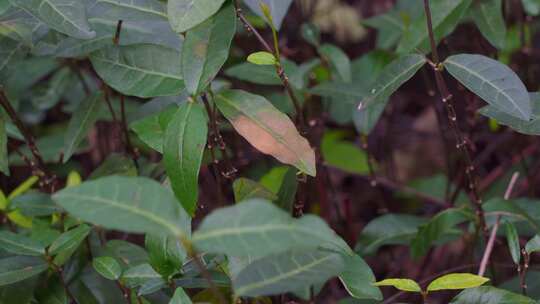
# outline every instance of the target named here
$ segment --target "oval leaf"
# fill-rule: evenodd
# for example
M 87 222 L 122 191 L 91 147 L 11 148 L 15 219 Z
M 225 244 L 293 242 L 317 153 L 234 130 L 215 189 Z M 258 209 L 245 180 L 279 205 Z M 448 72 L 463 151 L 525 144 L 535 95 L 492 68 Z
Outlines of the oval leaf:
M 521 256 L 521 250 L 519 240 L 519 236 L 517 232 L 516 228 L 511 222 L 507 222 L 505 223 L 506 229 L 506 233 L 507 243 L 513 260 L 516 265 L 519 265 Z
M 82 39 L 90 39 L 92 38 L 97 34 L 91 30 L 87 20 L 85 6 L 83 1 L 77 0 L 9 0 L 14 4 L 23 8 L 52 28 L 69 36 Z
M 0 259 L 0 286 L 12 284 L 26 279 L 34 276 L 44 271 L 49 267 L 45 260 L 35 257 L 14 256 L 11 257 Z
M 40 256 L 45 254 L 45 249 L 42 245 L 35 241 L 22 235 L 17 234 L 7 231 L 0 231 L 0 248 L 12 253 L 19 255 Z
M 164 162 L 166 170 L 171 182 L 172 189 L 186 211 L 193 216 L 197 210 L 198 188 L 198 176 L 207 139 L 207 121 L 204 110 L 202 106 L 193 102 L 188 102 L 181 105 L 173 117 L 167 128 L 164 143 Z
M 357 254 L 349 255 L 344 257 L 345 267 L 345 271 L 340 274 L 339 277 L 349 294 L 353 297 L 359 299 L 367 299 L 382 300 L 383 298 L 379 288 L 378 288 L 372 284 L 375 283 L 375 276 L 367 263 Z
M 368 90 L 369 94 L 360 103 L 358 107 L 361 110 L 366 108 L 374 104 L 385 103 L 390 96 L 405 82 L 415 75 L 415 74 L 426 62 L 425 56 L 420 55 L 406 55 L 408 56 L 403 56 L 391 62 L 383 69 L 372 87 Z
M 458 295 L 449 303 L 454 304 L 480 304 L 478 303 L 487 304 L 536 304 L 536 301 L 528 297 L 505 290 L 489 286 L 484 286 L 476 288 L 464 290 Z
M 308 215 L 298 219 L 294 219 L 287 213 L 269 202 L 258 199 L 253 199 L 231 207 L 223 208 L 213 212 L 204 219 L 199 228 L 193 235 L 192 241 L 198 250 L 214 253 L 221 253 L 233 256 L 250 256 L 254 257 L 277 253 L 296 248 L 315 248 L 326 244 L 341 251 L 350 250 L 343 242 L 320 218 Z
M 184 32 L 198 25 L 217 12 L 225 1 L 226 0 L 169 0 L 167 6 L 167 11 L 172 28 L 177 32 L 180 33 Z
M 85 221 L 111 229 L 121 230 L 127 232 L 140 233 L 169 234 L 184 237 L 190 226 L 189 217 L 176 200 L 171 192 L 155 181 L 141 177 L 129 177 L 111 176 L 92 181 L 86 182 L 77 187 L 71 187 L 56 193 L 52 198 L 69 213 Z
M 140 44 L 141 45 L 121 46 L 111 46 L 98 51 L 91 54 L 90 58 L 93 66 L 98 74 L 105 82 L 116 90 L 127 95 L 131 95 L 144 98 L 158 96 L 177 95 L 184 89 L 180 60 L 181 55 L 178 51 L 158 45 Z
M 263 153 L 271 155 L 283 163 L 290 164 L 309 175 L 316 176 L 315 154 L 308 141 L 298 133 L 294 124 L 287 116 L 279 111 L 267 100 L 263 97 L 239 90 L 228 90 L 218 95 L 215 102 L 221 112 L 231 123 L 237 132 L 241 135 L 256 148 Z
M 98 257 L 93 260 L 92 264 L 95 270 L 101 275 L 106 278 L 110 280 L 118 280 L 122 273 L 122 269 L 120 265 L 114 258 L 105 256 L 103 257 Z
M 188 295 L 185 292 L 182 288 L 178 287 L 175 291 L 173 296 L 170 301 L 169 304 L 191 304 L 192 302 Z
M 65 164 L 71 157 L 99 117 L 100 111 L 103 104 L 103 93 L 98 93 L 88 97 L 82 101 L 75 111 L 69 123 L 68 128 L 65 134 L 64 143 L 64 155 L 63 160 Z
M 233 286 L 236 294 L 240 296 L 255 296 L 272 295 L 296 291 L 317 284 L 323 283 L 328 279 L 336 275 L 344 269 L 344 263 L 341 255 L 331 252 L 314 251 L 310 252 L 294 252 L 294 251 L 266 257 L 252 262 L 238 273 L 233 279 Z
M 511 115 L 525 120 L 529 120 L 531 113 L 531 104 L 529 95 L 525 86 L 516 74 L 507 66 L 493 59 L 481 55 L 463 54 L 448 57 L 445 61 L 444 65 L 448 72 L 462 84 L 474 93 L 490 104 Z
M 71 256 L 75 252 L 79 246 L 90 232 L 92 228 L 87 225 L 83 224 L 74 229 L 68 231 L 63 233 L 53 242 L 49 248 L 49 255 L 56 255 L 53 262 L 57 265 L 63 265 Z
M 472 14 L 474 17 L 474 21 L 482 34 L 491 44 L 499 49 L 504 49 L 506 41 L 506 32 L 507 34 L 506 26 L 503 14 L 502 0 L 487 0 L 483 1 L 475 2 Z
M 427 288 L 427 291 L 450 290 L 463 289 L 472 288 L 480 286 L 489 281 L 489 279 L 487 278 L 472 274 L 466 273 L 453 273 L 438 278 L 431 282 Z
M 416 292 L 420 293 L 422 291 L 420 287 L 415 281 L 408 279 L 385 279 L 385 280 L 377 282 L 372 285 L 377 286 L 390 286 L 394 287 L 399 290 L 412 292 Z
M 525 251 L 529 254 L 540 251 L 540 237 L 539 235 L 535 235 L 532 239 L 528 241 L 525 247 Z
M 274 65 L 278 62 L 277 61 L 274 55 L 268 52 L 258 52 L 250 54 L 247 59 L 248 62 L 259 65 Z
M 233 5 L 228 5 L 213 17 L 204 22 L 186 33 L 186 38 L 183 45 L 182 58 L 182 69 L 186 87 L 190 93 L 194 95 L 201 92 L 207 87 L 217 74 L 229 56 L 229 51 L 232 40 L 236 32 L 236 17 Z

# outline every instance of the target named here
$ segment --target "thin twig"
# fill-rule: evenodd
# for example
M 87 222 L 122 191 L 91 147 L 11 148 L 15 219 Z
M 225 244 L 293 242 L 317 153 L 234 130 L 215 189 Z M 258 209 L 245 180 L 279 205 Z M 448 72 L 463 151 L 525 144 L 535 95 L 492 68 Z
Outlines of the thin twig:
M 432 53 L 433 69 L 438 90 L 446 107 L 446 111 L 448 116 L 448 120 L 456 141 L 456 146 L 458 150 L 461 150 L 465 163 L 465 173 L 467 177 L 468 188 L 474 205 L 481 229 L 485 238 L 487 238 L 487 234 L 488 232 L 481 200 L 476 184 L 475 171 L 469 151 L 467 142 L 464 138 L 460 129 L 457 123 L 457 118 L 454 107 L 452 103 L 453 96 L 449 91 L 448 87 L 442 74 L 443 69 L 441 65 L 434 34 L 433 29 L 431 11 L 429 3 L 429 0 L 424 0 L 424 7 L 427 20 L 427 25 Z
M 484 275 L 494 246 L 495 238 L 496 240 L 497 231 L 500 225 L 501 216 L 500 213 L 497 217 L 496 222 L 493 227 L 482 258 L 479 269 L 478 273 L 479 277 Z M 508 186 L 505 192 L 504 199 L 507 200 L 509 199 L 519 176 L 519 172 L 514 173 Z
M 127 152 L 131 155 L 135 165 L 137 169 L 139 169 L 138 158 L 138 154 L 134 147 L 133 146 L 130 139 L 125 109 L 125 97 L 122 93 L 120 95 L 121 117 L 122 127 L 125 138 L 126 144 L 126 148 Z
M 118 45 L 120 40 L 120 36 L 123 22 L 123 20 L 118 20 L 116 30 L 114 38 L 113 36 L 113 41 L 114 45 Z
M 53 193 L 56 187 L 57 179 L 55 175 L 49 172 L 38 148 L 35 140 L 33 136 L 25 126 L 21 119 L 18 116 L 8 99 L 3 88 L 0 85 L 0 103 L 12 121 L 24 137 L 25 141 L 28 146 L 33 158 L 31 162 L 31 167 L 34 172 L 41 180 L 40 185 L 45 188 L 46 188 Z

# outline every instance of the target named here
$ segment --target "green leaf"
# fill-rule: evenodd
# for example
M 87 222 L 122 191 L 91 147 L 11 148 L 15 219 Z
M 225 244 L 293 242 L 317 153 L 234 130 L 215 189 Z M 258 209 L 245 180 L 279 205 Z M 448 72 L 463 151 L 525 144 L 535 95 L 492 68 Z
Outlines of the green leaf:
M 158 45 L 140 44 L 141 45 L 121 46 L 111 46 L 98 51 L 91 54 L 90 58 L 93 66 L 101 78 L 109 85 L 121 93 L 144 98 L 158 96 L 177 95 L 183 90 L 184 86 L 180 61 L 181 55 L 178 51 Z
M 408 279 L 385 279 L 385 280 L 377 282 L 372 285 L 377 286 L 391 286 L 399 290 L 412 292 L 416 292 L 420 293 L 422 291 L 420 287 L 415 281 Z
M 0 117 L 0 172 L 1 172 L 8 176 L 10 175 L 8 157 L 8 153 L 7 146 L 8 140 L 6 130 L 6 122 L 3 116 L 1 114 Z
M 234 181 L 233 185 L 233 189 L 235 200 L 238 203 L 250 199 L 255 198 L 259 198 L 271 201 L 277 200 L 277 196 L 265 187 L 255 181 L 245 178 L 239 178 Z
M 88 222 L 110 229 L 114 229 L 136 233 L 149 233 L 160 234 L 165 233 L 185 238 L 186 231 L 189 231 L 190 223 L 189 217 L 177 202 L 173 194 L 168 190 L 155 181 L 141 177 L 129 177 L 111 176 L 92 181 L 85 182 L 79 186 L 65 189 L 52 196 L 54 200 L 72 215 Z
M 187 252 L 178 240 L 173 237 L 165 235 L 155 235 L 147 234 L 145 240 L 145 246 L 149 255 L 149 262 L 152 266 L 164 279 L 168 280 L 173 275 L 179 272 L 187 258 Z
M 426 63 L 426 59 L 423 55 L 409 55 L 403 56 L 393 61 L 385 67 L 377 78 L 372 87 L 368 90 L 369 94 L 360 102 L 359 107 L 360 110 L 367 108 L 375 104 L 386 103 L 389 97 L 403 84 L 415 75 L 418 70 Z
M 129 268 L 124 272 L 121 278 L 122 281 L 125 282 L 126 287 L 131 288 L 135 287 L 140 286 L 150 281 L 157 280 L 161 280 L 161 276 L 147 263 L 143 263 Z
M 199 0 L 195 1 L 189 0 L 169 0 L 167 6 L 167 11 L 172 28 L 179 33 L 185 32 L 190 29 L 198 25 L 206 20 L 217 12 L 225 1 L 226 0 Z
M 36 291 L 36 298 L 39 304 L 69 304 L 69 300 L 64 287 L 57 276 L 53 276 L 52 278 L 48 278 L 46 283 L 46 287 L 41 288 Z
M 248 62 L 244 62 L 227 69 L 224 73 L 228 76 L 252 83 L 266 85 L 280 85 L 281 81 L 277 74 L 274 66 L 265 66 L 257 65 Z
M 38 192 L 32 192 L 25 194 L 21 195 L 11 200 L 10 205 L 10 209 L 16 210 L 20 211 L 23 215 L 31 217 L 49 216 L 53 214 L 62 212 L 62 208 L 61 208 L 52 201 L 49 194 L 42 193 Z
M 330 130 L 325 133 L 321 142 L 321 152 L 325 162 L 327 165 L 341 169 L 345 172 L 364 175 L 369 173 L 368 158 L 365 152 L 356 145 L 343 139 L 347 136 L 346 131 L 334 131 Z
M 193 95 L 197 94 L 203 91 L 215 77 L 227 59 L 228 58 L 232 40 L 236 32 L 236 16 L 234 6 L 230 3 L 214 16 L 187 32 L 183 47 L 182 55 L 181 59 L 183 75 L 187 90 Z
M 471 14 L 475 23 L 485 38 L 494 46 L 499 49 L 504 49 L 506 41 L 506 26 L 503 14 L 502 0 L 484 0 L 475 3 Z
M 106 177 L 111 175 L 126 176 L 138 176 L 138 171 L 132 158 L 128 156 L 121 154 L 116 153 L 112 153 L 94 170 L 88 178 L 88 180 L 94 180 L 102 177 Z
M 88 16 L 95 17 L 97 16 L 111 20 L 135 21 L 139 21 L 143 20 L 148 21 L 167 21 L 168 18 L 165 6 L 163 3 L 158 0 L 140 0 L 136 1 L 130 0 L 86 0 L 87 2 Z
M 344 256 L 345 266 L 345 270 L 338 276 L 350 295 L 355 298 L 360 299 L 369 299 L 382 300 L 383 298 L 379 288 L 372 285 L 376 281 L 374 275 L 368 264 L 358 255 L 355 254 Z
M 137 44 L 154 44 L 180 51 L 182 46 L 183 39 L 176 33 L 172 31 L 167 20 L 152 21 L 144 20 L 135 21 L 123 20 L 120 38 L 117 45 L 126 46 Z M 89 19 L 90 24 L 96 32 L 96 37 L 92 39 L 82 40 L 70 37 L 61 40 L 52 52 L 55 56 L 72 58 L 73 57 L 84 57 L 93 52 L 105 47 L 114 45 L 113 38 L 115 38 L 118 19 L 109 20 L 101 16 L 97 16 Z
M 474 216 L 469 210 L 463 209 L 451 208 L 439 213 L 435 216 L 427 223 L 419 227 L 418 233 L 411 243 L 411 253 L 413 257 L 418 258 L 426 254 L 433 243 L 455 226 L 468 220 L 472 220 Z
M 445 61 L 444 65 L 451 75 L 467 88 L 490 104 L 494 106 L 508 114 L 524 120 L 529 120 L 531 113 L 531 104 L 529 95 L 525 86 L 514 72 L 507 66 L 495 60 L 481 55 L 461 54 L 448 57 Z
M 397 9 L 392 9 L 386 13 L 380 14 L 367 19 L 361 22 L 366 25 L 374 28 L 378 30 L 376 44 L 377 48 L 382 49 L 389 49 L 395 46 L 406 28 L 405 23 L 405 19 L 404 15 L 408 16 L 407 12 Z
M 102 257 L 98 257 L 93 259 L 92 265 L 95 270 L 101 275 L 107 279 L 112 280 L 118 280 L 122 274 L 122 269 L 119 263 L 115 259 L 111 257 L 104 256 Z
M 540 251 L 540 237 L 539 235 L 535 235 L 532 239 L 528 241 L 525 247 L 525 251 L 529 254 Z
M 182 288 L 178 287 L 175 291 L 173 296 L 169 303 L 170 304 L 192 304 L 192 301 Z
M 446 290 L 451 290 L 472 288 L 480 286 L 489 281 L 489 279 L 484 277 L 472 274 L 466 273 L 454 273 L 445 275 L 434 280 L 428 285 L 427 290 L 429 292 L 433 291 Z
M 97 34 L 91 30 L 87 20 L 85 7 L 83 1 L 73 0 L 10 0 L 12 4 L 23 8 L 49 26 L 54 29 L 69 36 L 82 39 L 90 39 L 92 38 Z
M 269 8 L 272 19 L 273 25 L 277 30 L 279 30 L 292 2 L 292 0 L 244 0 L 245 4 L 254 12 L 259 16 L 264 18 L 265 15 L 261 8 L 261 3 L 263 3 Z
M 64 140 L 64 155 L 63 162 L 66 163 L 75 152 L 94 124 L 97 120 L 103 103 L 104 97 L 101 92 L 90 96 L 83 100 L 74 112 L 67 129 Z
M 4 36 L 0 36 L 0 72 L 4 71 L 6 68 L 10 67 L 12 63 L 24 57 L 26 53 L 25 46 L 23 42 L 16 41 Z
M 197 209 L 198 189 L 198 178 L 203 154 L 207 140 L 207 122 L 204 107 L 193 102 L 188 102 L 181 105 L 170 122 L 167 128 L 164 143 L 164 164 L 168 175 L 171 181 L 172 188 L 176 196 L 184 208 L 190 215 L 194 216 Z
M 49 248 L 48 253 L 51 255 L 55 256 L 54 261 L 55 265 L 63 265 L 71 256 L 75 252 L 79 246 L 85 239 L 91 231 L 91 227 L 87 225 L 83 224 L 76 228 L 63 233 L 53 242 Z
M 416 236 L 419 227 L 427 222 L 426 218 L 405 214 L 385 214 L 374 219 L 367 224 L 361 232 L 356 246 L 355 251 L 360 252 L 364 255 L 374 254 L 381 246 L 393 244 L 403 244 L 408 245 L 412 239 Z
M 0 259 L 0 286 L 12 284 L 40 274 L 48 268 L 46 261 L 40 258 L 35 257 L 17 256 Z
M 33 240 L 22 235 L 13 233 L 8 231 L 0 231 L 0 248 L 6 251 L 17 255 L 40 256 L 45 255 L 45 250 L 44 246 Z
M 236 295 L 243 296 L 254 296 L 272 295 L 295 291 L 305 288 L 315 284 L 323 283 L 330 278 L 340 273 L 344 268 L 344 262 L 341 255 L 333 252 L 315 251 L 293 251 L 265 257 L 252 262 L 236 275 L 233 279 L 233 286 Z
M 516 265 L 520 265 L 521 254 L 521 250 L 519 240 L 519 236 L 517 232 L 516 228 L 511 222 L 507 222 L 505 223 L 506 229 L 506 234 L 507 242 L 512 258 L 512 259 Z
M 136 121 L 130 124 L 130 128 L 134 131 L 143 142 L 153 149 L 163 154 L 163 144 L 167 128 L 173 118 L 178 110 L 174 105 L 160 112 Z
M 532 299 L 522 295 L 505 290 L 489 286 L 480 287 L 471 289 L 467 289 L 463 291 L 454 298 L 449 304 L 536 304 L 536 301 Z
M 263 153 L 271 155 L 283 163 L 292 165 L 309 175 L 316 176 L 315 154 L 308 141 L 298 133 L 295 126 L 288 116 L 280 112 L 268 101 L 264 97 L 238 90 L 229 90 L 223 92 L 216 97 L 215 103 L 220 111 L 231 123 L 237 132 L 258 150 Z
M 439 41 L 452 32 L 467 11 L 473 0 L 457 0 L 453 1 L 441 0 L 430 0 L 433 29 L 436 41 Z M 423 52 L 427 52 L 430 48 L 429 41 L 429 36 L 426 24 L 427 24 L 425 13 L 419 18 L 415 19 L 406 29 L 398 46 L 397 52 L 401 54 L 406 54 L 414 52 L 417 48 Z
M 275 57 L 272 53 L 271 53 L 263 51 L 259 52 L 253 53 L 247 57 L 247 61 L 254 64 L 259 65 L 274 65 L 278 62 L 277 61 Z
M 336 234 L 318 217 L 307 215 L 299 219 L 294 219 L 287 213 L 269 202 L 258 199 L 253 199 L 237 205 L 220 209 L 213 212 L 204 219 L 196 232 L 194 232 L 192 240 L 196 248 L 203 252 L 220 253 L 233 256 L 244 256 L 259 257 L 298 248 L 316 248 L 322 246 L 330 246 L 340 251 L 350 250 Z
M 534 16 L 538 16 L 540 13 L 540 1 L 538 0 L 522 0 L 523 7 L 527 14 Z
M 333 81 L 329 82 L 324 82 L 308 90 L 312 94 L 327 97 L 332 97 L 337 96 L 341 97 L 343 96 L 358 99 L 360 99 L 367 94 L 365 92 L 363 89 L 357 87 L 355 84 L 338 81 Z
M 321 38 L 321 34 L 319 29 L 315 24 L 308 22 L 307 23 L 303 23 L 301 27 L 301 33 L 303 38 L 312 45 L 316 47 L 320 45 Z
M 520 133 L 530 135 L 540 135 L 540 93 L 528 93 L 531 101 L 532 112 L 529 120 L 523 120 L 514 116 L 508 114 L 504 111 L 499 110 L 498 108 L 491 105 L 486 106 L 480 109 L 479 113 L 485 116 L 496 120 L 499 124 L 507 126 Z
M 350 60 L 343 50 L 338 47 L 334 45 L 328 44 L 323 44 L 318 50 L 322 56 L 325 56 L 329 61 L 332 67 L 337 74 L 338 78 L 342 81 L 347 82 L 351 82 L 352 79 L 351 64 Z

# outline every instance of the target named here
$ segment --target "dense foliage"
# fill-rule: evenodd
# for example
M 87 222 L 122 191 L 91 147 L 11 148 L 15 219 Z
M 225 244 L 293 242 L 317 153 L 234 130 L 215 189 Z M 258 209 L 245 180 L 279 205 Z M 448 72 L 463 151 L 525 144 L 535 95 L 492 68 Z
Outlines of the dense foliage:
M 534 271 L 535 253 L 540 251 L 540 202 L 537 198 L 539 133 L 538 50 L 535 46 L 540 2 L 535 0 L 433 0 L 359 1 L 319 0 L 0 0 L 0 219 L 0 303 L 152 303 L 394 303 L 398 301 L 433 303 L 536 303 L 540 300 L 539 271 Z M 428 144 L 407 136 L 390 137 L 397 130 L 410 130 L 433 137 Z M 396 148 L 396 137 L 402 142 L 417 142 L 418 149 L 408 154 Z M 429 163 L 430 156 L 439 159 L 434 166 Z

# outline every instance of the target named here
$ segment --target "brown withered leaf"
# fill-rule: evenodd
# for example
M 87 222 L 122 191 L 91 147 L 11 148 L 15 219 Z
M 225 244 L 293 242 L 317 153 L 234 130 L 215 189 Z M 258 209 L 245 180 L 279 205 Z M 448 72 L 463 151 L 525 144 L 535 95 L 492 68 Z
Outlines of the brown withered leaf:
M 220 111 L 231 123 L 237 132 L 259 151 L 263 153 L 271 155 L 283 163 L 292 165 L 309 175 L 316 176 L 316 171 L 315 154 L 308 141 L 300 135 L 295 126 L 288 116 L 282 113 L 263 97 L 239 90 L 227 90 L 216 96 L 215 102 Z

